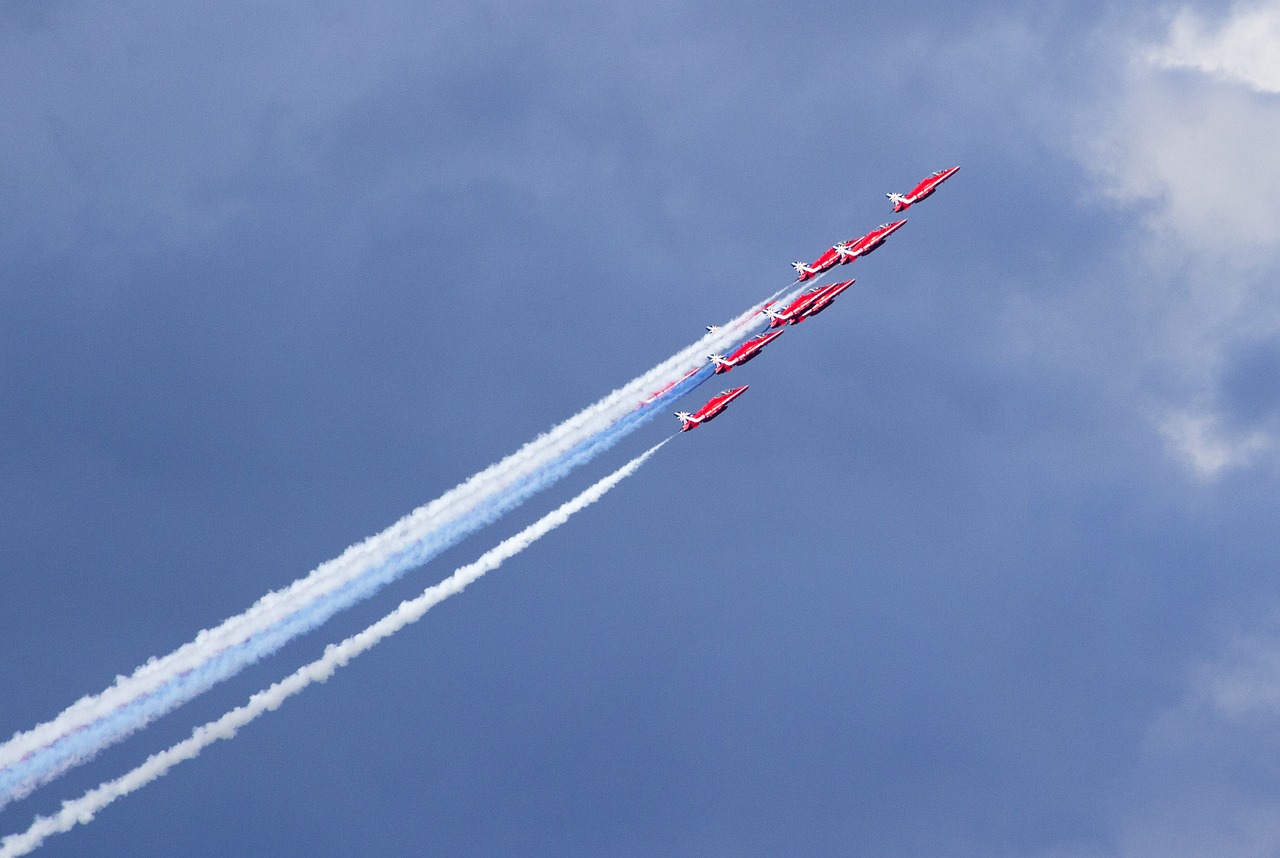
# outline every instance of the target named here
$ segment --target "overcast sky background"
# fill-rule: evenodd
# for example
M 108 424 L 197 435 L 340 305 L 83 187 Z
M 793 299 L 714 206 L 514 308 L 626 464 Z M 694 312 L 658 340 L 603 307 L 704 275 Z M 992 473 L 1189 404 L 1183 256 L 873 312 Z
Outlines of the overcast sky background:
M 264 8 L 7 0 L 0 10 L 0 735 L 31 727 L 393 522 L 790 281 L 788 265 L 890 219 L 884 195 L 954 163 L 964 167 L 879 251 L 848 269 L 858 285 L 727 380 L 752 387 L 721 420 L 674 442 L 601 504 L 320 686 L 43 849 L 40 855 L 819 855 L 1104 858 L 1274 855 L 1280 844 L 1280 301 L 1280 3 L 721 3 L 283 3 Z M 376 618 L 676 428 L 666 417 L 500 524 L 0 815 L 0 834 L 142 761 Z M 681 403 L 694 408 L 723 385 L 715 380 Z

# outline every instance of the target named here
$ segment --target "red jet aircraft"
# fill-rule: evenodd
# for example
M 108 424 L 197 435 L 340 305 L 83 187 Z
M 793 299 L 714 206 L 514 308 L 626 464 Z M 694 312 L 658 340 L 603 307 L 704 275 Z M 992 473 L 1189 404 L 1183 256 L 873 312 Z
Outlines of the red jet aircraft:
M 893 203 L 893 212 L 900 212 L 908 208 L 913 204 L 922 200 L 933 194 L 939 185 L 957 172 L 961 168 L 957 166 L 948 169 L 937 171 L 919 183 L 912 191 L 905 195 L 891 193 L 885 194 Z
M 798 322 L 809 309 L 812 303 L 819 298 L 828 287 L 819 286 L 802 293 L 784 310 L 771 309 L 774 302 L 765 305 L 760 312 L 770 319 L 768 327 L 773 328 Z
M 720 414 L 730 403 L 748 389 L 748 385 L 724 391 L 710 400 L 695 413 L 681 412 L 676 413 L 677 418 L 682 422 L 681 431 L 689 431 L 702 423 L 710 421 Z
M 846 264 L 858 258 L 869 254 L 880 247 L 888 237 L 903 226 L 908 221 L 904 220 L 884 224 L 860 238 L 836 245 L 834 249 L 840 254 L 840 264 Z
M 835 299 L 839 295 L 853 284 L 856 280 L 850 280 L 828 286 L 821 295 L 816 298 L 799 321 L 817 315 L 828 307 Z
M 797 281 L 804 281 L 824 273 L 841 262 L 841 253 L 834 245 L 810 265 L 806 265 L 798 261 L 791 264 L 797 273 Z
M 727 357 L 719 354 L 714 354 L 707 356 L 716 364 L 715 373 L 719 374 L 730 371 L 735 367 L 746 363 L 758 355 L 764 346 L 783 333 L 783 329 L 767 333 L 761 334 L 744 343 Z

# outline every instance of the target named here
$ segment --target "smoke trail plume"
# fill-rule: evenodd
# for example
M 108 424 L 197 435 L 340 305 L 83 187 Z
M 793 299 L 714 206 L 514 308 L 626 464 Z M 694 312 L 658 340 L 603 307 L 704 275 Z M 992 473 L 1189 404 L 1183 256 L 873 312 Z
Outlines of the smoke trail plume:
M 84 697 L 51 721 L 16 735 L 0 747 L 0 808 L 21 797 L 275 650 L 291 639 L 311 629 L 514 508 L 657 415 L 663 407 L 713 375 L 705 357 L 708 352 L 721 351 L 759 330 L 757 305 L 487 469 L 405 517 L 390 528 L 351 547 L 304 578 L 263 597 L 248 610 L 228 620 L 165 657 L 153 659 L 100 694 Z M 651 393 L 666 384 L 674 385 L 655 398 Z M 686 377 L 690 367 L 700 371 Z
M 631 474 L 671 439 L 667 439 L 646 451 L 566 503 L 430 588 L 357 634 L 326 648 L 323 656 L 255 695 L 244 705 L 232 710 L 218 719 L 195 729 L 190 738 L 152 756 L 133 770 L 90 791 L 78 799 L 66 801 L 59 812 L 49 817 L 38 817 L 26 831 L 6 837 L 0 842 L 0 858 L 15 858 L 37 849 L 49 836 L 67 831 L 76 825 L 90 822 L 102 808 L 154 781 L 182 761 L 195 758 L 205 748 L 218 740 L 234 738 L 239 729 L 315 682 L 326 682 L 338 668 L 424 615 L 427 610 L 499 566 L 600 498 Z

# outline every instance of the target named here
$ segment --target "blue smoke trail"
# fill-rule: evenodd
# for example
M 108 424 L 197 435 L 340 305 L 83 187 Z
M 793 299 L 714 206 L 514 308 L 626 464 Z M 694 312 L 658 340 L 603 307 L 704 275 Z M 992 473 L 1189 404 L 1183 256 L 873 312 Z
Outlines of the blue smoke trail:
M 325 682 L 339 669 L 383 640 L 420 619 L 433 606 L 464 589 L 569 520 L 573 515 L 598 501 L 670 441 L 669 437 L 488 551 L 473 563 L 460 567 L 442 581 L 425 589 L 418 597 L 402 602 L 396 609 L 362 631 L 326 648 L 322 656 L 249 698 L 248 702 L 195 729 L 189 738 L 151 756 L 136 768 L 85 793 L 78 799 L 66 801 L 55 815 L 37 817 L 25 831 L 0 839 L 0 858 L 17 858 L 39 848 L 48 837 L 92 820 L 104 807 L 163 776 L 181 761 L 193 759 L 214 742 L 233 738 L 239 730 L 316 682 Z
M 662 406 L 697 387 L 715 372 L 709 365 L 665 393 L 512 485 L 509 489 L 469 513 L 430 532 L 356 578 L 323 595 L 295 613 L 215 655 L 197 667 L 179 674 L 159 687 L 37 751 L 0 773 L 0 796 L 16 800 L 159 717 L 240 672 L 244 668 L 273 653 L 295 637 L 314 629 L 336 614 L 369 597 L 410 570 L 425 563 L 474 532 L 490 524 L 606 450 L 659 414 Z
M 762 330 L 755 307 L 629 384 L 559 425 L 556 429 L 423 508 L 430 514 L 440 514 L 437 504 L 448 496 L 454 506 L 476 505 L 414 537 L 411 530 L 422 525 L 412 516 L 356 547 L 352 578 L 324 591 L 329 579 L 308 577 L 261 600 L 255 609 L 275 598 L 269 609 L 289 608 L 288 616 L 269 622 L 253 615 L 254 609 L 226 622 L 213 634 L 196 638 L 196 663 L 166 676 L 176 665 L 160 659 L 153 670 L 150 662 L 132 678 L 153 686 L 127 692 L 133 696 L 109 706 L 102 714 L 81 711 L 64 727 L 56 720 L 0 745 L 0 752 L 36 743 L 35 737 L 59 729 L 63 730 L 0 768 L 0 808 L 17 799 L 229 677 L 378 590 L 509 511 L 607 449 L 658 414 L 659 409 L 700 385 L 715 373 L 710 363 L 630 412 L 611 416 L 626 404 L 634 388 L 696 356 L 740 342 Z M 361 553 L 371 541 L 386 536 L 389 542 L 410 538 L 396 552 L 363 569 Z M 550 452 L 543 449 L 582 432 L 599 419 L 610 421 L 574 446 L 539 465 L 536 458 Z M 514 460 L 517 468 L 533 468 L 528 474 L 518 475 L 508 484 L 488 485 L 482 478 Z M 217 646 L 218 636 L 233 637 L 236 622 L 246 623 L 246 637 L 208 653 L 200 653 L 199 647 Z M 797 288 L 795 282 L 766 299 L 789 301 L 818 282 L 813 280 Z M 268 624 L 254 629 L 253 622 Z

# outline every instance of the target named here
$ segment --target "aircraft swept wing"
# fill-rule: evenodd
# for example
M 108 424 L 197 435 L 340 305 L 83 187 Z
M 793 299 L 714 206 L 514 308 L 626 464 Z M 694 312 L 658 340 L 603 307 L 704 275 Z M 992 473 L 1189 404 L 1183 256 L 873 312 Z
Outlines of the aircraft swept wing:
M 705 404 L 695 412 L 677 412 L 676 417 L 682 422 L 681 431 L 689 431 L 703 423 L 708 422 L 718 416 L 735 399 L 748 389 L 748 386 L 744 386 L 723 391 Z
M 765 346 L 783 333 L 785 329 L 763 333 L 746 341 L 728 356 L 714 354 L 707 356 L 716 364 L 715 373 L 719 374 L 730 371 L 735 367 L 746 363 L 756 357 Z
M 959 165 L 951 168 L 937 171 L 921 181 L 907 195 L 890 193 L 885 195 L 893 202 L 893 212 L 900 212 L 933 194 L 941 183 L 947 180 L 959 170 Z

